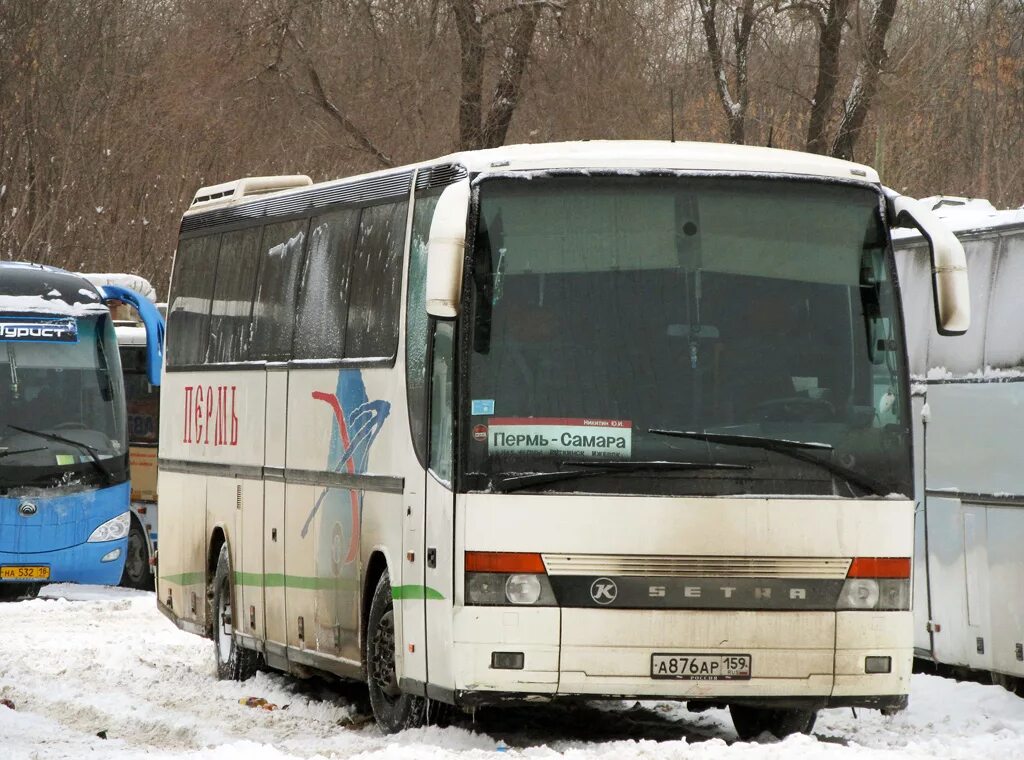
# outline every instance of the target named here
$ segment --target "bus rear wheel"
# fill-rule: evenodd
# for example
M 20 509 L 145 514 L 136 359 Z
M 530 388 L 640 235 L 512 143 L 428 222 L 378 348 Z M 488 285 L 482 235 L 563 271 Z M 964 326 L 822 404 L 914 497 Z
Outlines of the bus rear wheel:
M 258 653 L 240 646 L 233 636 L 235 615 L 233 574 L 231 567 L 228 545 L 224 543 L 220 550 L 213 583 L 213 636 L 218 677 L 222 680 L 246 680 L 255 674 L 258 664 Z
M 395 733 L 402 730 L 422 726 L 426 723 L 427 702 L 425 698 L 402 692 L 398 684 L 396 672 L 396 648 L 392 592 L 388 575 L 385 571 L 378 582 L 371 604 L 365 647 L 365 660 L 370 701 L 374 717 L 381 730 L 387 733 Z
M 730 704 L 730 712 L 736 732 L 741 740 L 749 741 L 767 732 L 780 739 L 795 733 L 809 734 L 813 728 L 818 713 L 814 710 L 807 710 L 780 708 L 763 708 L 734 704 Z
M 149 563 L 149 552 L 147 540 L 142 528 L 137 519 L 133 515 L 127 542 L 125 563 L 120 585 L 124 587 L 146 590 L 153 590 L 153 575 Z

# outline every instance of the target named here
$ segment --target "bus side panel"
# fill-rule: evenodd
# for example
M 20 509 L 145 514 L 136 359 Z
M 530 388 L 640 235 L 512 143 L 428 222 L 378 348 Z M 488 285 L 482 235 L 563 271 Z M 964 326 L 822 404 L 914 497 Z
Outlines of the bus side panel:
M 264 596 L 264 551 L 263 542 L 264 520 L 264 482 L 247 479 L 236 483 L 242 490 L 236 493 L 236 503 L 239 541 L 233 548 L 236 560 L 234 567 L 236 594 L 240 595 L 241 619 L 235 621 L 236 629 L 263 642 L 265 638 Z
M 287 646 L 285 585 L 286 561 L 285 549 L 286 541 L 286 500 L 292 498 L 297 503 L 298 495 L 292 497 L 292 493 L 301 489 L 311 490 L 306 486 L 287 486 L 283 483 L 267 481 L 264 485 L 264 574 L 265 640 L 281 646 Z
M 362 568 L 379 546 L 392 558 L 400 553 L 402 524 L 402 480 L 394 471 L 392 446 L 397 435 L 407 436 L 407 420 L 393 417 L 391 400 L 399 386 L 393 369 L 294 369 L 290 371 L 288 417 L 303 423 L 288 425 L 287 474 L 303 471 L 305 480 L 318 481 L 302 488 L 287 487 L 286 524 L 286 605 L 288 613 L 288 645 L 312 648 L 358 663 L 361 659 Z M 303 618 L 304 637 L 300 641 L 297 629 L 299 616 Z M 344 487 L 345 477 L 360 485 L 356 488 Z M 398 579 L 393 576 L 391 585 L 398 586 Z
M 989 578 L 991 621 L 991 632 L 992 670 L 1017 676 L 1024 676 L 1024 607 L 1018 604 L 1007 604 L 1008 599 L 1019 598 L 1020 589 L 1024 588 L 1024 563 L 1020 562 L 1021 554 L 1020 536 L 1024 535 L 1024 508 L 1017 506 L 1001 507 L 991 506 L 987 508 Z
M 962 507 L 959 499 L 933 495 L 928 496 L 929 542 L 929 570 L 933 596 L 932 617 L 942 629 L 934 635 L 935 656 L 938 661 L 949 665 L 968 666 L 975 643 L 967 622 L 966 573 Z
M 921 410 L 927 401 L 926 387 L 922 384 L 912 397 L 914 461 L 914 498 L 915 502 L 914 525 L 914 547 L 912 581 L 912 607 L 915 613 L 913 639 L 915 650 L 922 654 L 929 652 L 931 645 L 928 630 L 929 602 L 928 595 L 928 566 L 926 532 L 928 520 L 926 515 L 927 497 L 925 490 L 925 481 L 926 429 L 922 422 Z
M 175 472 L 163 472 L 159 479 L 159 500 L 164 506 L 160 513 L 159 531 L 162 536 L 158 568 L 157 598 L 180 620 L 188 621 L 203 628 L 206 624 L 205 604 L 198 604 L 195 612 L 191 608 L 191 594 L 196 592 L 198 600 L 205 600 L 208 579 L 206 569 L 207 546 L 206 513 L 207 477 L 200 475 L 192 475 Z
M 263 595 L 263 624 L 258 629 L 258 637 L 281 646 L 286 645 L 286 616 L 284 582 L 285 572 L 285 512 L 286 484 L 278 477 L 263 482 L 262 535 L 252 535 L 247 522 L 247 534 L 252 536 L 253 553 L 260 552 Z M 265 467 L 280 474 L 286 466 L 288 373 L 285 365 L 267 369 L 265 429 Z

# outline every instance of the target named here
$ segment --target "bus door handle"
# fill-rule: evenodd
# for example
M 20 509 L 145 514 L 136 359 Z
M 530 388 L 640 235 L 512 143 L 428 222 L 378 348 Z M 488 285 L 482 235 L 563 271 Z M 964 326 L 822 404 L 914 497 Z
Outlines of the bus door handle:
M 428 547 L 427 552 L 427 566 L 430 568 L 436 568 L 436 548 Z

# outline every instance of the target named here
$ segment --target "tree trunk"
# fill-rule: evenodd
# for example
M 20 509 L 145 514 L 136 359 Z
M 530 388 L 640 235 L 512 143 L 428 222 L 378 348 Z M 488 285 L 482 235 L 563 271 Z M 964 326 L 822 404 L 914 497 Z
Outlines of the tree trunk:
M 831 0 L 824 15 L 819 16 L 818 75 L 809 118 L 806 146 L 808 152 L 823 154 L 827 148 L 827 124 L 838 82 L 840 50 L 844 25 L 849 10 L 850 0 Z
M 459 150 L 473 150 L 483 147 L 482 118 L 483 107 L 482 100 L 484 48 L 482 10 L 479 6 L 477 0 L 450 0 L 460 41 L 461 51 L 460 62 L 461 88 L 459 108 Z
M 885 39 L 894 15 L 897 0 L 878 0 L 872 15 L 865 54 L 858 67 L 850 93 L 845 102 L 844 111 L 831 152 L 834 157 L 852 160 L 856 143 L 877 90 L 878 84 L 887 59 Z
M 749 98 L 747 80 L 749 41 L 755 22 L 754 0 L 744 0 L 733 21 L 733 32 L 735 47 L 736 89 L 735 98 L 731 91 L 716 23 L 717 0 L 698 0 L 714 82 L 728 125 L 730 143 L 743 144 L 745 140 L 745 116 Z
M 504 143 L 511 120 L 520 98 L 522 89 L 522 80 L 540 16 L 541 10 L 540 4 L 536 3 L 522 6 L 516 14 L 511 37 L 502 57 L 498 79 L 482 133 L 483 147 L 497 147 Z

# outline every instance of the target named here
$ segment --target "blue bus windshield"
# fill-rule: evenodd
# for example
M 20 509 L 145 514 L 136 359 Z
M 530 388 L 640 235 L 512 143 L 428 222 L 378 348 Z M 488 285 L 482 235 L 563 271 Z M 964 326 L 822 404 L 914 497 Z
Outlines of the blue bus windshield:
M 127 448 L 122 373 L 113 324 L 108 313 L 77 317 L 77 342 L 60 341 L 0 340 L 0 494 L 19 487 L 40 488 L 109 485 L 125 480 Z

